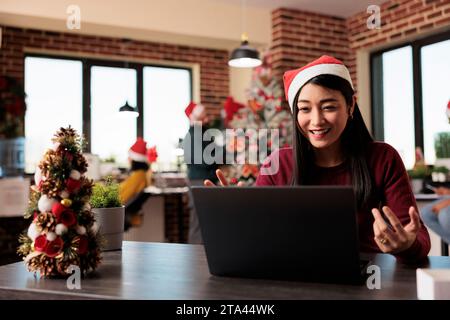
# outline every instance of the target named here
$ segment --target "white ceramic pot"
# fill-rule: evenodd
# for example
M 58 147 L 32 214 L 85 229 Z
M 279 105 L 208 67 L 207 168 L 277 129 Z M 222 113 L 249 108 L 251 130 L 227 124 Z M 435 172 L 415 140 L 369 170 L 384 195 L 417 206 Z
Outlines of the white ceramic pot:
M 124 231 L 125 208 L 123 205 L 122 207 L 106 208 L 93 208 L 92 210 L 97 223 L 99 227 L 99 231 L 106 241 L 103 251 L 118 250 L 122 248 L 123 235 Z
M 411 179 L 411 184 L 412 190 L 414 194 L 420 194 L 422 192 L 423 186 L 423 179 Z

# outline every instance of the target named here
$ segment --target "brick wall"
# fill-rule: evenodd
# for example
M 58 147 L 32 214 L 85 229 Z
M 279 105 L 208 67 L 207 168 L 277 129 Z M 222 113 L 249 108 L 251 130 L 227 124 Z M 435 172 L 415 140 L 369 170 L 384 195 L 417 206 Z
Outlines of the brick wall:
M 20 79 L 24 78 L 24 48 L 56 51 L 73 52 L 79 55 L 85 53 L 90 55 L 94 54 L 105 56 L 130 58 L 193 63 L 200 63 L 200 93 L 201 101 L 212 115 L 218 115 L 222 104 L 229 92 L 229 72 L 227 63 L 229 53 L 225 50 L 221 50 L 139 41 L 126 42 L 119 38 L 92 36 L 27 29 L 4 27 L 3 32 L 2 47 L 0 51 L 0 71 L 2 75 L 8 75 Z
M 437 31 L 446 27 L 450 27 L 450 0 L 392 0 L 384 3 L 380 6 L 381 20 L 381 29 L 367 29 L 366 21 L 369 16 L 365 11 L 348 18 L 346 22 L 347 26 L 350 46 L 350 50 L 348 58 L 349 63 L 348 65 L 356 81 L 356 51 L 360 49 L 368 49 L 393 42 L 398 42 L 430 32 L 434 29 Z
M 331 16 L 296 10 L 282 8 L 272 11 L 272 45 L 274 73 L 280 78 L 286 70 L 299 67 L 323 54 L 330 54 L 342 60 L 349 68 L 355 87 L 357 83 L 356 64 L 356 51 L 360 49 L 370 49 L 378 46 L 400 41 L 426 33 L 433 29 L 443 29 L 450 26 L 450 0 L 393 0 L 383 3 L 380 7 L 382 25 L 380 30 L 375 29 L 371 30 L 367 28 L 367 20 L 370 15 L 365 10 L 346 19 Z
M 275 76 L 281 80 L 284 72 L 289 69 L 299 68 L 308 62 L 324 54 L 328 54 L 347 62 L 349 46 L 345 19 L 341 18 L 292 9 L 281 8 L 272 12 L 272 62 Z

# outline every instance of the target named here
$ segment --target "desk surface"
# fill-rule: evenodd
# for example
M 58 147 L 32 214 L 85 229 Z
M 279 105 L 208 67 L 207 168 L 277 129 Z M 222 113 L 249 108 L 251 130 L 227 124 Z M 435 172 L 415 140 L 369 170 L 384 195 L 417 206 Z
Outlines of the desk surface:
M 25 269 L 25 265 L 21 262 L 0 267 L 0 299 L 172 299 L 176 300 L 207 299 L 379 299 L 416 299 L 416 268 L 399 264 L 393 256 L 382 254 L 375 255 L 373 260 L 381 269 L 381 289 L 370 290 L 364 285 L 360 286 L 316 283 L 230 278 L 211 276 L 209 272 L 203 246 L 180 244 L 130 242 L 125 241 L 122 251 L 107 252 L 103 253 L 103 262 L 97 271 L 81 279 L 81 289 L 67 290 L 66 279 L 39 279 Z M 440 268 L 450 268 L 450 257 L 429 257 L 428 262 L 421 267 Z

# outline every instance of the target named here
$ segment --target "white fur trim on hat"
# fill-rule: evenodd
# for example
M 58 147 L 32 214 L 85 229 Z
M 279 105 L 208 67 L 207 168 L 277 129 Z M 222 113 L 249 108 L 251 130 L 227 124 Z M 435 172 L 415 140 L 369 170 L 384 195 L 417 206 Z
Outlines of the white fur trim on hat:
M 294 100 L 296 95 L 302 86 L 311 79 L 319 75 L 327 74 L 334 75 L 338 76 L 348 81 L 353 89 L 354 89 L 350 75 L 348 70 L 345 65 L 339 64 L 321 64 L 309 67 L 299 72 L 292 81 L 289 87 L 288 94 L 288 101 L 292 112 Z
M 135 161 L 142 162 L 147 162 L 147 156 L 139 153 L 137 153 L 131 150 L 130 149 L 128 153 L 130 158 Z

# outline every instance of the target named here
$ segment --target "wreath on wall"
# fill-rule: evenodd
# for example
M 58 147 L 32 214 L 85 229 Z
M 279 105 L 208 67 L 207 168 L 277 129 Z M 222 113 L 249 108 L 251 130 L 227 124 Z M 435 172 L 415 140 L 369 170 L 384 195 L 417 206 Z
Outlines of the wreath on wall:
M 6 76 L 0 76 L 0 138 L 14 138 L 24 136 L 24 117 L 26 109 L 26 105 L 25 100 L 26 96 L 24 88 L 21 82 L 12 77 Z

